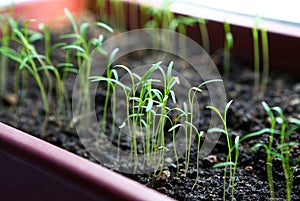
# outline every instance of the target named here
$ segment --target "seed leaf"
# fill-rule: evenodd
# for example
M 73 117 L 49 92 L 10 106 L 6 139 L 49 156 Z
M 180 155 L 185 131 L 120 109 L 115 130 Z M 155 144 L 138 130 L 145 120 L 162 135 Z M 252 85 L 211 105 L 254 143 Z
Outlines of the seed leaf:
M 232 162 L 223 162 L 213 165 L 213 168 L 226 167 L 224 166 L 234 165 L 234 163 Z

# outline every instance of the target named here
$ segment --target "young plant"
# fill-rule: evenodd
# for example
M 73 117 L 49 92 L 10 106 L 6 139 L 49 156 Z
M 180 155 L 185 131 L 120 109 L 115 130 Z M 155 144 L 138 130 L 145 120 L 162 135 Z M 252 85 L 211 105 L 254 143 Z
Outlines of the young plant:
M 262 28 L 261 31 L 262 46 L 263 62 L 263 71 L 261 85 L 261 91 L 264 93 L 267 87 L 269 74 L 269 52 L 268 35 L 267 30 L 264 28 Z
M 268 180 L 270 191 L 270 199 L 275 201 L 275 194 L 273 176 L 272 167 L 273 169 L 273 158 L 275 157 L 281 160 L 284 173 L 286 181 L 286 199 L 289 201 L 291 200 L 292 191 L 293 187 L 293 170 L 295 165 L 300 162 L 300 157 L 297 158 L 291 167 L 290 154 L 290 147 L 294 145 L 300 146 L 300 143 L 293 142 L 289 142 L 288 139 L 296 130 L 300 128 L 300 120 L 293 118 L 286 119 L 281 108 L 279 107 L 270 107 L 266 102 L 262 102 L 263 107 L 271 121 L 271 128 L 266 128 L 246 135 L 241 138 L 240 142 L 249 138 L 258 136 L 266 133 L 270 133 L 269 140 L 269 144 L 259 143 L 250 148 L 251 152 L 252 151 L 260 147 L 262 147 L 266 150 L 267 154 L 267 162 L 266 160 Z M 274 134 L 280 135 L 279 145 L 274 148 L 273 145 L 274 138 Z M 279 126 L 279 130 L 275 129 L 277 124 Z M 275 115 L 277 112 L 277 116 Z
M 106 132 L 105 128 L 107 123 L 106 116 L 108 109 L 108 102 L 110 98 L 114 100 L 117 98 L 115 93 L 113 93 L 113 97 L 110 97 L 110 92 L 115 90 L 116 84 L 123 89 L 126 101 L 126 116 L 120 128 L 124 129 L 126 128 L 128 132 L 132 134 L 132 138 L 130 140 L 131 147 L 130 154 L 130 158 L 133 159 L 134 167 L 134 172 L 136 172 L 139 159 L 138 152 L 138 133 L 145 133 L 145 137 L 142 137 L 144 152 L 146 154 L 153 154 L 152 150 L 159 153 L 157 159 L 160 169 L 160 163 L 164 162 L 164 154 L 165 149 L 164 142 L 164 129 L 166 110 L 166 106 L 168 94 L 167 90 L 164 90 L 164 93 L 159 92 L 159 90 L 153 88 L 154 79 L 150 79 L 150 77 L 154 71 L 159 70 L 163 73 L 163 71 L 160 66 L 160 63 L 155 63 L 142 77 L 132 72 L 127 66 L 118 65 L 113 68 L 107 68 L 106 77 L 102 76 L 96 76 L 90 77 L 91 81 L 105 81 L 107 85 L 106 96 L 103 112 L 103 120 L 101 123 L 102 131 Z M 120 68 L 128 72 L 131 82 L 131 86 L 128 86 L 118 81 L 117 68 Z M 152 142 L 150 142 L 150 128 L 154 128 L 153 132 L 155 133 L 157 139 L 153 138 Z M 154 103 L 159 108 L 157 112 L 154 108 Z M 158 168 L 157 164 L 153 163 L 156 168 Z M 112 102 L 112 104 L 116 104 L 116 102 Z M 155 120 L 157 116 L 158 121 Z M 113 109 L 116 106 L 112 106 Z M 114 133 L 110 134 L 114 136 Z
M 5 49 L 9 48 L 10 40 L 10 26 L 8 21 L 10 17 L 10 13 L 6 14 L 1 14 L 0 17 L 0 24 L 2 25 L 0 33 L 1 38 L 0 39 L 1 49 Z M 5 54 L 1 54 L 0 63 L 1 66 L 0 71 L 0 96 L 5 94 L 6 90 L 7 82 L 7 74 L 8 56 Z
M 74 41 L 70 44 L 66 45 L 61 48 L 62 50 L 66 50 L 66 57 L 69 57 L 71 51 L 75 51 L 77 58 L 77 65 L 79 69 L 80 73 L 80 86 L 82 94 L 81 95 L 82 98 L 77 107 L 81 111 L 90 111 L 89 90 L 89 80 L 92 64 L 93 53 L 94 54 L 96 50 L 102 54 L 107 55 L 107 53 L 103 50 L 101 46 L 104 38 L 102 34 L 97 38 L 87 39 L 87 32 L 88 28 L 95 26 L 101 27 L 110 32 L 113 32 L 112 28 L 105 24 L 100 22 L 90 23 L 83 23 L 78 27 L 75 20 L 69 11 L 65 8 L 65 13 L 71 23 L 74 33 L 64 35 L 60 38 L 65 39 L 73 39 Z
M 64 42 L 60 42 L 52 45 L 51 34 L 49 28 L 44 25 L 45 24 L 41 24 L 40 23 L 39 28 L 42 32 L 44 40 L 45 61 L 48 65 L 44 67 L 53 72 L 54 76 L 55 83 L 56 99 L 56 114 L 58 118 L 61 114 L 66 114 L 64 113 L 70 114 L 71 112 L 68 95 L 66 92 L 66 90 L 64 82 L 65 82 L 67 77 L 67 73 L 77 73 L 77 69 L 73 68 L 73 65 L 65 63 L 63 64 L 54 65 L 52 61 L 51 54 L 54 51 L 59 48 L 61 48 L 67 44 Z
M 116 14 L 115 17 L 115 21 L 117 22 L 117 26 L 120 27 L 121 27 L 125 26 L 126 22 L 126 17 L 125 10 L 124 1 L 120 0 L 111 0 L 110 3 L 111 4 L 110 8 L 112 9 L 111 13 L 115 13 Z
M 109 18 L 107 14 L 105 14 L 107 13 L 102 11 L 107 11 L 108 7 L 107 1 L 100 0 L 96 0 L 96 4 L 97 14 L 103 23 L 104 22 L 110 22 L 108 21 L 109 19 Z
M 267 31 L 265 28 L 261 28 L 260 31 L 261 40 L 262 48 L 262 57 L 263 65 L 262 70 L 263 68 L 262 74 L 262 78 L 260 78 L 260 64 L 259 43 L 259 35 L 258 26 L 262 25 L 261 20 L 262 20 L 258 15 L 255 19 L 255 24 L 252 29 L 253 42 L 254 58 L 254 71 L 255 75 L 254 84 L 254 88 L 255 92 L 265 92 L 265 91 L 267 87 L 269 74 L 269 52 L 268 35 Z
M 183 102 L 183 110 L 179 109 L 180 108 L 176 109 L 180 112 L 180 114 L 177 118 L 182 118 L 182 123 L 177 123 L 172 126 L 169 130 L 169 132 L 173 132 L 179 127 L 183 127 L 185 135 L 185 148 L 186 146 L 185 153 L 185 175 L 187 172 L 189 167 L 191 155 L 191 146 L 193 142 L 193 137 L 196 132 L 197 140 L 197 160 L 196 164 L 197 168 L 197 174 L 195 183 L 192 188 L 194 188 L 198 180 L 199 155 L 200 153 L 200 140 L 203 134 L 203 131 L 199 131 L 195 124 L 194 123 L 194 111 L 195 107 L 194 103 L 196 98 L 196 94 L 198 93 L 202 93 L 202 87 L 210 83 L 222 81 L 224 81 L 220 79 L 213 79 L 202 83 L 196 87 L 191 87 L 188 92 L 188 98 L 187 96 L 188 104 L 185 102 Z M 175 137 L 172 142 L 175 143 Z
M 186 139 L 187 144 L 186 155 L 186 161 L 185 172 L 187 172 L 190 158 L 190 147 L 192 143 L 192 141 L 193 131 L 192 133 L 194 122 L 194 115 L 193 117 L 194 111 L 194 103 L 196 98 L 196 94 L 198 93 L 202 93 L 202 89 L 201 88 L 205 85 L 215 82 L 221 82 L 224 80 L 218 79 L 212 79 L 214 80 L 209 80 L 207 81 L 202 83 L 196 87 L 192 87 L 188 92 L 188 106 L 189 108 L 185 110 L 188 115 L 186 117 L 185 131 L 188 133 L 188 139 Z M 199 134 L 199 131 L 196 129 L 195 128 L 198 137 Z
M 206 52 L 210 53 L 210 43 L 208 31 L 205 19 L 199 18 L 198 19 L 198 23 L 201 35 L 202 41 L 202 45 L 204 49 L 205 51 L 206 49 Z
M 196 170 L 197 170 L 195 182 L 193 186 L 192 185 L 192 189 L 194 189 L 196 185 L 198 180 L 199 180 L 199 167 L 200 151 L 200 147 L 201 137 L 203 136 L 204 132 L 202 131 L 198 132 L 197 133 L 197 150 L 196 165 Z
M 123 132 L 131 133 L 131 137 L 127 138 L 131 145 L 129 159 L 133 164 L 133 172 L 137 171 L 138 165 L 140 160 L 139 153 L 143 153 L 145 157 L 143 163 L 154 168 L 154 173 L 162 171 L 165 163 L 165 153 L 173 148 L 175 157 L 178 164 L 178 154 L 176 148 L 176 128 L 183 127 L 185 131 L 186 141 L 186 173 L 188 168 L 190 156 L 190 150 L 192 142 L 192 136 L 194 132 L 192 130 L 196 131 L 198 138 L 198 150 L 200 147 L 200 139 L 202 134 L 193 123 L 194 101 L 196 97 L 196 93 L 201 92 L 201 87 L 206 84 L 221 80 L 213 80 L 205 82 L 196 87 L 192 88 L 189 92 L 189 105 L 183 110 L 178 107 L 173 106 L 176 102 L 176 95 L 173 89 L 179 82 L 179 78 L 172 76 L 172 71 L 174 63 L 171 61 L 166 70 L 160 66 L 162 62 L 158 62 L 151 67 L 141 76 L 131 71 L 128 67 L 121 65 L 117 65 L 111 68 L 109 66 L 105 76 L 94 76 L 89 78 L 93 82 L 102 82 L 106 83 L 106 98 L 104 102 L 103 114 L 101 124 L 101 132 L 106 135 L 110 131 L 111 141 L 116 132 L 113 128 L 109 131 L 106 129 L 108 121 L 106 119 L 109 111 L 115 116 L 117 110 L 115 106 L 119 93 L 116 93 L 117 87 L 120 87 L 124 94 L 126 106 L 126 116 L 117 116 L 123 120 L 118 129 L 123 130 L 118 132 L 118 147 L 119 147 L 121 136 Z M 125 70 L 129 76 L 128 83 L 121 83 L 117 70 Z M 166 143 L 167 137 L 167 133 L 172 135 L 171 144 Z M 160 73 L 161 77 L 160 79 L 153 78 L 156 72 Z M 171 123 L 171 128 L 166 130 L 166 123 Z M 111 104 L 111 110 L 108 109 L 109 103 L 109 99 Z M 157 85 L 162 86 L 162 89 L 156 88 Z M 112 123 L 114 128 L 115 123 L 114 119 Z M 138 147 L 139 143 L 143 147 Z
M 229 79 L 230 69 L 230 52 L 233 47 L 234 39 L 233 41 L 233 36 L 231 32 L 230 24 L 225 21 L 223 25 L 224 27 L 225 35 L 224 50 L 223 65 L 224 71 L 224 75 L 225 79 Z
M 257 26 L 257 22 L 256 22 L 252 29 L 253 44 L 254 58 L 254 93 L 257 93 L 259 91 L 260 87 L 260 63 L 259 46 L 259 38 Z
M 276 153 L 272 153 L 280 159 L 281 159 L 285 177 L 286 181 L 286 197 L 287 201 L 291 201 L 291 197 L 293 188 L 293 178 L 294 180 L 293 171 L 293 164 L 291 167 L 290 160 L 290 147 L 294 145 L 300 145 L 300 143 L 291 142 L 287 142 L 287 138 L 297 129 L 300 128 L 300 120 L 298 119 L 291 118 L 289 119 L 285 119 L 282 109 L 278 107 L 273 107 L 272 110 L 276 112 L 277 112 L 278 117 L 276 117 L 276 121 L 280 126 L 280 145 L 276 148 Z M 289 124 L 294 124 L 294 126 L 290 128 L 288 128 Z M 299 162 L 300 156 L 294 161 Z
M 226 160 L 226 162 L 219 163 L 213 166 L 213 167 L 217 168 L 218 167 L 225 167 L 224 170 L 224 183 L 223 196 L 223 200 L 226 200 L 226 193 L 230 188 L 231 190 L 231 200 L 234 200 L 234 186 L 235 182 L 236 168 L 238 160 L 239 150 L 239 139 L 238 135 L 235 139 L 234 143 L 232 143 L 232 139 L 228 131 L 227 124 L 227 116 L 228 110 L 230 106 L 233 101 L 232 100 L 226 104 L 223 116 L 220 111 L 220 110 L 213 106 L 208 106 L 206 107 L 214 111 L 218 116 L 222 122 L 223 126 L 223 128 L 212 128 L 207 131 L 211 133 L 218 132 L 225 134 L 227 142 L 228 152 Z M 227 188 L 226 187 L 226 180 L 228 165 L 229 167 L 229 184 Z M 233 161 L 232 157 L 232 153 L 235 149 L 235 157 Z
M 29 21 L 24 22 L 23 28 L 21 30 L 18 26 L 18 24 L 14 19 L 10 19 L 9 23 L 13 34 L 12 35 L 11 40 L 19 44 L 21 48 L 17 51 L 9 47 L 1 48 L 1 52 L 9 58 L 13 60 L 19 64 L 19 70 L 23 70 L 25 69 L 32 75 L 36 82 L 40 91 L 47 119 L 50 111 L 49 108 L 49 103 L 48 99 L 50 99 L 49 92 L 47 97 L 47 91 L 43 83 L 43 79 L 40 73 L 43 72 L 46 77 L 46 80 L 48 84 L 49 91 L 52 87 L 50 75 L 48 71 L 48 68 L 45 62 L 45 56 L 38 53 L 33 44 L 35 41 L 39 40 L 43 37 L 40 33 L 34 32 L 28 29 Z

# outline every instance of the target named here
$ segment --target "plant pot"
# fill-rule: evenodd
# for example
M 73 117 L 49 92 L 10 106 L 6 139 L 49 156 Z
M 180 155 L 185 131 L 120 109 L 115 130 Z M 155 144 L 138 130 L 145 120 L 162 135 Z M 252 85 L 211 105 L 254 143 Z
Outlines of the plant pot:
M 22 199 L 29 200 L 138 200 L 171 200 L 171 199 L 141 185 L 109 170 L 80 157 L 70 153 L 8 126 L 0 123 L 0 145 L 1 175 L 0 187 L 3 191 L 1 198 L 16 200 Z M 282 49 L 288 49 L 296 52 L 300 46 L 300 40 L 296 37 L 279 33 L 269 32 L 271 69 L 275 71 L 283 70 L 292 74 L 297 75 L 298 70 L 296 69 L 298 61 L 295 54 L 290 54 Z M 14 12 L 16 16 L 21 16 L 22 20 L 33 18 L 37 19 L 41 22 L 50 25 L 57 20 L 57 16 L 63 15 L 63 8 L 68 5 L 64 5 L 59 4 L 59 8 L 47 6 L 50 1 L 39 1 L 29 6 L 24 3 L 16 4 Z M 253 63 L 253 54 L 251 28 L 239 24 L 237 25 L 232 25 L 232 30 L 235 40 L 235 44 L 232 51 L 236 59 L 249 64 Z M 129 29 L 142 28 L 143 21 L 135 19 L 147 19 L 147 14 L 141 9 L 140 4 L 134 3 L 126 3 L 125 10 L 124 26 Z M 207 26 L 211 43 L 211 51 L 213 52 L 224 47 L 224 30 L 222 22 L 215 19 L 209 19 Z M 199 36 L 199 27 L 195 26 L 188 29 L 187 35 L 201 44 Z M 37 5 L 53 9 L 50 13 L 52 17 L 48 17 L 45 11 L 41 15 L 36 13 L 41 10 L 34 6 Z M 79 13 L 84 4 L 78 4 L 78 0 L 76 6 L 67 8 L 74 14 Z M 108 2 L 104 10 L 100 10 L 111 16 L 115 15 L 114 11 Z M 95 7 L 95 2 L 90 1 L 89 7 L 96 12 Z M 32 9 L 29 15 L 25 15 L 29 9 Z M 37 28 L 39 23 L 36 23 L 32 28 Z M 179 15 L 185 14 L 183 13 L 176 13 Z M 54 10 L 59 12 L 54 14 Z M 62 1 L 57 0 L 57 3 Z
M 76 200 L 80 201 L 85 200 L 165 200 L 173 200 L 165 196 L 138 183 L 128 179 L 103 167 L 34 137 L 30 135 L 1 123 L 0 124 L 0 177 L 1 199 L 6 200 L 59 200 L 63 201 L 68 200 Z
M 48 26 L 48 27 L 57 28 L 65 25 L 68 21 L 64 13 L 64 8 L 68 8 L 69 10 L 75 18 L 80 14 L 85 7 L 87 1 L 73 0 L 68 1 L 54 0 L 32 0 L 28 1 L 18 0 L 14 0 L 10 6 L 7 2 L 6 7 L 13 9 L 13 16 L 20 19 L 22 23 L 26 20 L 35 20 L 29 24 L 29 28 L 34 29 L 38 29 L 40 22 Z
M 234 44 L 231 50 L 233 57 L 237 59 L 240 63 L 244 63 L 250 66 L 253 66 L 254 55 L 253 50 L 253 42 L 252 29 L 255 24 L 255 17 L 248 15 L 225 11 L 224 11 L 209 7 L 200 3 L 195 5 L 189 5 L 188 3 L 179 1 L 172 3 L 170 9 L 178 15 L 181 16 L 188 16 L 199 17 L 205 20 L 209 36 L 210 48 L 211 53 L 212 53 L 224 48 L 224 23 L 225 21 L 231 25 L 231 30 L 234 40 Z M 269 43 L 269 52 L 270 68 L 273 72 L 286 73 L 296 77 L 299 73 L 298 67 L 299 65 L 299 61 L 297 53 L 300 51 L 300 30 L 297 24 L 277 20 L 267 19 L 262 21 L 261 25 L 258 25 L 258 29 L 264 28 L 268 31 Z M 162 7 L 161 1 L 127 0 L 123 0 L 124 6 L 125 18 L 116 18 L 119 23 L 125 23 L 126 28 L 131 29 L 142 28 L 146 21 L 149 20 L 149 13 L 145 13 L 144 5 L 156 8 Z M 112 18 L 115 18 L 116 13 L 113 6 L 108 3 L 104 10 L 98 10 L 95 6 L 95 1 L 89 1 L 88 7 L 96 13 L 100 13 L 104 12 Z M 188 28 L 187 32 L 187 36 L 202 45 L 201 36 L 198 25 Z M 260 43 L 261 48 L 261 37 L 259 37 Z
M 6 200 L 56 200 L 60 201 L 71 200 L 129 200 L 172 200 L 172 199 L 142 185 L 123 176 L 85 159 L 48 143 L 7 125 L 0 123 L 0 177 L 1 199 Z M 86 1 L 74 0 L 69 1 L 53 0 L 33 0 L 29 1 L 15 1 L 13 8 L 13 16 L 20 19 L 22 23 L 26 20 L 35 19 L 35 21 L 29 24 L 29 28 L 38 30 L 39 23 L 42 23 L 50 27 L 55 28 L 61 27 L 68 22 L 64 13 L 64 8 L 68 8 L 70 12 L 76 18 L 85 7 Z

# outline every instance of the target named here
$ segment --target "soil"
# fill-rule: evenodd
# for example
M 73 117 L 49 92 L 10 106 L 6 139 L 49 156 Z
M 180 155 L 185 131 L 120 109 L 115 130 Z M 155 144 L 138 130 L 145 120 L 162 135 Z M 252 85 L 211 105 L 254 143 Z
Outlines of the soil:
M 230 134 L 233 139 L 237 136 L 242 136 L 251 132 L 270 127 L 270 123 L 266 113 L 262 107 L 261 102 L 265 101 L 271 106 L 281 106 L 286 118 L 292 117 L 300 119 L 300 83 L 297 77 L 292 77 L 280 74 L 271 74 L 267 90 L 258 96 L 253 93 L 254 74 L 251 68 L 241 65 L 237 62 L 231 65 L 230 78 L 224 82 L 228 100 L 234 100 L 228 114 L 228 125 Z M 42 126 L 44 119 L 44 112 L 38 89 L 33 79 L 29 76 L 27 91 L 15 94 L 13 88 L 13 76 L 15 65 L 12 61 L 8 78 L 9 82 L 8 92 L 0 99 L 0 121 L 31 134 L 62 148 L 98 163 L 85 149 L 81 143 L 74 127 L 70 126 L 70 115 L 59 119 L 55 116 L 50 116 L 45 135 L 40 136 Z M 224 176 L 224 168 L 211 168 L 214 164 L 225 161 L 227 154 L 227 146 L 225 137 L 221 137 L 216 146 L 207 158 L 200 160 L 199 169 L 199 178 L 194 189 L 192 189 L 196 176 L 196 143 L 191 148 L 191 161 L 188 172 L 184 176 L 184 157 L 180 158 L 179 173 L 176 173 L 178 166 L 174 163 L 169 165 L 159 174 L 136 175 L 130 174 L 123 174 L 128 177 L 178 200 L 222 200 Z M 237 168 L 234 194 L 235 200 L 269 200 L 269 189 L 266 171 L 266 152 L 262 147 L 249 153 L 249 148 L 258 143 L 267 143 L 270 138 L 267 134 L 247 140 L 241 143 Z M 275 190 L 277 200 L 285 200 L 285 180 L 280 159 L 273 158 L 273 171 Z M 142 65 L 149 62 L 149 57 L 152 53 L 141 51 L 132 54 L 118 61 L 124 65 L 131 66 Z M 211 112 L 204 107 L 210 103 L 208 93 L 204 90 L 200 98 L 202 107 L 200 109 L 202 114 L 199 126 L 200 130 L 207 130 Z M 296 164 L 294 170 L 294 183 L 292 200 L 300 200 L 300 165 Z M 186 73 L 192 82 L 200 84 L 198 78 L 193 78 L 193 74 L 185 62 L 177 61 L 183 73 Z M 290 156 L 292 163 L 300 154 L 300 146 L 292 146 Z M 223 68 L 218 61 L 222 60 L 222 54 L 217 52 L 211 55 L 221 72 Z M 290 136 L 290 141 L 300 142 L 300 130 L 298 129 Z M 103 95 L 98 94 L 96 102 L 103 102 Z M 59 52 L 52 56 L 59 61 L 62 57 Z M 36 45 L 42 49 L 42 42 L 38 42 Z M 226 193 L 226 199 L 230 199 L 230 192 Z M 275 137 L 275 145 L 278 144 L 278 137 Z M 52 110 L 55 111 L 55 105 L 51 105 Z M 101 111 L 102 104 L 96 109 Z M 58 38 L 59 32 L 52 38 Z M 74 77 L 70 76 L 70 84 Z M 95 35 L 91 30 L 90 36 Z

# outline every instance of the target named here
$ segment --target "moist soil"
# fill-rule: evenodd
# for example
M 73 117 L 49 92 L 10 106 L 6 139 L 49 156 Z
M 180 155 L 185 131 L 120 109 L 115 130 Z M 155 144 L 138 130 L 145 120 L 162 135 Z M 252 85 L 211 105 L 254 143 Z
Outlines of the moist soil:
M 228 126 L 230 134 L 233 140 L 237 135 L 241 137 L 248 133 L 270 127 L 270 121 L 261 104 L 265 100 L 270 106 L 278 106 L 282 108 L 286 118 L 292 117 L 300 119 L 300 85 L 299 78 L 281 74 L 271 73 L 267 88 L 264 93 L 253 93 L 254 73 L 249 66 L 240 64 L 238 61 L 231 64 L 230 77 L 224 81 L 227 99 L 233 101 L 228 114 Z M 70 125 L 71 117 L 67 114 L 60 117 L 50 115 L 45 133 L 40 136 L 45 114 L 39 92 L 34 80 L 29 75 L 26 89 L 15 93 L 13 88 L 15 63 L 10 62 L 8 80 L 9 84 L 7 93 L 0 98 L 0 121 L 40 138 L 50 143 L 88 159 L 99 164 L 86 150 L 80 140 L 74 127 Z M 196 167 L 197 146 L 196 141 L 191 149 L 191 158 L 188 173 L 184 174 L 185 161 L 183 155 L 179 160 L 178 167 L 175 162 L 165 167 L 161 173 L 151 174 L 122 174 L 147 186 L 178 200 L 223 200 L 224 168 L 213 168 L 213 164 L 226 161 L 227 152 L 226 137 L 222 136 L 209 156 L 200 160 L 198 171 Z M 266 152 L 262 147 L 250 152 L 249 148 L 258 143 L 268 143 L 269 135 L 265 134 L 242 142 L 239 148 L 239 156 L 236 173 L 234 194 L 235 200 L 269 200 L 269 189 L 266 170 Z M 156 59 L 161 58 L 162 53 L 145 50 L 132 53 L 120 59 L 114 63 L 129 66 L 138 66 L 157 62 Z M 286 195 L 285 188 L 285 179 L 280 159 L 273 158 L 273 172 L 276 200 L 285 200 Z M 207 131 L 209 124 L 211 111 L 205 108 L 210 102 L 209 93 L 205 89 L 199 98 L 201 117 L 199 124 L 199 130 Z M 201 82 L 200 78 L 193 72 L 191 67 L 184 61 L 169 55 L 169 59 L 173 59 L 181 74 L 188 78 L 190 83 L 197 85 Z M 292 200 L 300 200 L 300 164 L 294 166 L 294 183 Z M 100 119 L 104 98 L 104 94 L 96 94 L 96 110 Z M 222 51 L 210 54 L 221 73 Z M 290 153 L 291 163 L 300 155 L 300 146 L 292 146 Z M 290 136 L 290 141 L 300 142 L 300 130 L 298 129 Z M 63 58 L 62 53 L 58 51 L 51 55 L 58 64 Z M 73 80 L 75 76 L 70 75 L 68 92 L 71 98 Z M 36 43 L 37 49 L 43 51 L 43 41 Z M 195 182 L 197 171 L 200 173 L 195 188 L 191 189 Z M 90 30 L 90 37 L 95 36 L 98 30 Z M 61 33 L 56 33 L 52 36 L 54 41 L 58 38 Z M 277 135 L 274 141 L 275 147 L 280 142 Z M 226 192 L 226 200 L 230 199 L 230 192 Z M 51 110 L 55 111 L 55 105 L 50 104 Z M 20 87 L 23 81 L 20 79 Z M 127 148 L 125 143 L 123 147 Z

